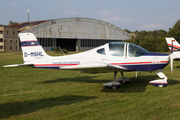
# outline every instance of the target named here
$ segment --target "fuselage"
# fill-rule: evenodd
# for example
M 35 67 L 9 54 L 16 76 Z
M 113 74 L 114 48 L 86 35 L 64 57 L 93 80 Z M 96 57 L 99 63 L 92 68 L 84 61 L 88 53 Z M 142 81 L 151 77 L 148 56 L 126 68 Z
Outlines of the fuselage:
M 108 43 L 99 47 L 93 49 L 88 51 L 71 55 L 55 57 L 49 57 L 49 58 L 42 61 L 37 59 L 33 61 L 34 65 L 33 67 L 40 68 L 57 69 L 61 69 L 61 67 L 66 66 L 73 66 L 87 63 L 100 62 L 106 63 L 112 65 L 120 66 L 122 67 L 126 67 L 130 69 L 130 71 L 152 71 L 160 69 L 163 69 L 169 62 L 169 54 L 157 53 L 153 53 L 149 52 L 141 47 L 131 43 L 117 42 L 111 42 L 113 43 Z

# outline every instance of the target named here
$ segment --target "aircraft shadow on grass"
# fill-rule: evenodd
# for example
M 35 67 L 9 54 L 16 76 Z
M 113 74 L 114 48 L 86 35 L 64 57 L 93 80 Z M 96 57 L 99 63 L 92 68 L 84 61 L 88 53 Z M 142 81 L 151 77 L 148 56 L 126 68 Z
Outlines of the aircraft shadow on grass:
M 144 92 L 146 89 L 147 85 L 149 85 L 149 81 L 156 79 L 158 79 L 158 76 L 156 75 L 144 75 L 146 76 L 142 75 L 144 76 L 138 76 L 138 78 L 132 77 L 128 79 L 130 79 L 130 83 L 128 84 L 124 84 L 122 83 L 120 88 L 118 89 L 114 89 L 116 90 L 107 88 L 104 87 L 102 91 L 103 92 L 107 92 L 111 93 L 118 92 L 135 92 L 133 93 L 140 92 Z M 107 80 L 102 80 L 96 79 L 97 76 L 84 76 L 84 77 L 68 78 L 62 78 L 54 80 L 49 80 L 42 82 L 45 83 L 49 83 L 66 82 L 70 82 L 68 81 L 74 82 L 78 82 L 95 83 L 102 83 L 102 84 L 107 82 Z M 169 79 L 168 78 L 169 85 L 179 84 L 180 82 L 180 81 Z M 111 81 L 110 79 L 109 81 Z M 101 85 L 100 87 L 102 87 Z M 159 89 L 161 89 L 160 87 Z
M 158 79 L 157 75 L 153 75 L 149 76 L 150 75 L 146 76 L 140 76 L 137 78 L 134 77 L 130 78 L 130 83 L 128 84 L 122 84 L 120 88 L 118 89 L 114 89 L 116 90 L 104 88 L 102 91 L 102 92 L 115 93 L 119 93 L 117 92 L 123 93 L 132 92 L 136 93 L 137 92 L 145 92 L 147 85 L 150 85 L 149 82 L 150 81 L 154 79 Z M 171 79 L 168 79 L 168 86 L 166 87 L 171 86 L 176 84 L 180 84 L 180 81 L 175 80 Z M 158 87 L 156 87 L 159 89 L 162 89 Z M 161 88 L 163 89 L 167 88 L 165 87 L 166 88 Z M 157 86 L 152 86 L 155 87 Z
M 127 84 L 125 84 L 121 83 L 121 85 L 119 89 L 114 89 L 116 90 L 104 88 L 102 91 L 102 92 L 113 93 L 119 93 L 117 92 L 121 93 L 125 92 L 123 93 L 131 92 L 135 93 L 139 92 L 143 92 L 145 91 L 147 86 L 149 83 L 149 81 L 153 80 L 158 78 L 157 75 L 144 76 L 144 75 L 142 76 L 138 76 L 137 78 L 133 77 L 129 78 L 130 82 Z
M 100 83 L 107 82 L 107 80 L 100 80 L 94 79 L 97 77 L 95 76 L 84 76 L 82 77 L 68 78 L 61 78 L 54 80 L 49 80 L 42 82 L 45 83 L 50 83 L 65 82 L 69 82 L 67 81 L 75 82 L 79 82 L 94 83 Z
M 98 97 L 88 96 L 80 96 L 72 95 L 68 95 L 66 96 L 54 97 L 41 99 L 29 101 L 21 102 L 10 103 L 0 104 L 0 119 L 3 119 L 8 118 L 12 116 L 16 116 L 30 113 L 41 109 L 54 107 L 57 106 L 67 105 L 80 102 L 89 100 L 97 98 Z
M 176 68 L 180 68 L 180 66 L 176 66 Z

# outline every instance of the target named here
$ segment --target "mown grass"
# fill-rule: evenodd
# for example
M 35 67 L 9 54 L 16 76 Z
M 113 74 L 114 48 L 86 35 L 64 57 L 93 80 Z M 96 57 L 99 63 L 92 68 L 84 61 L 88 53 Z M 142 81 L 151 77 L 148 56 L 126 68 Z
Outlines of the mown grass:
M 164 71 L 168 78 L 169 85 L 164 88 L 159 88 L 148 84 L 149 81 L 158 78 L 157 73 L 141 72 L 141 76 L 135 77 L 135 72 L 123 73 L 126 77 L 130 78 L 130 84 L 122 85 L 120 89 L 114 90 L 102 87 L 103 83 L 113 80 L 113 73 L 93 74 L 85 74 L 83 73 L 79 74 L 78 71 L 70 71 L 43 69 L 37 69 L 25 66 L 12 68 L 3 68 L 2 65 L 23 63 L 22 54 L 16 54 L 5 52 L 1 52 L 0 55 L 0 119 L 40 119 L 77 120 L 81 119 L 94 120 L 105 119 L 103 120 L 116 119 L 128 119 L 130 120 L 135 119 L 139 120 L 150 119 L 180 119 L 179 110 L 180 112 L 180 76 L 179 72 L 180 68 L 180 61 L 174 61 L 174 75 L 170 76 L 170 65 L 167 66 Z M 48 53 L 51 55 L 59 55 L 56 53 Z

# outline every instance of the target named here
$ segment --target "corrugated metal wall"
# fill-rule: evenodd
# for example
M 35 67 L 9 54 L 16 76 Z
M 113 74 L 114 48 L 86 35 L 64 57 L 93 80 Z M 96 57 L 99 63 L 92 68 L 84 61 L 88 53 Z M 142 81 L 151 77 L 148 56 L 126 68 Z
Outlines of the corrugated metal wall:
M 28 29 L 22 32 L 30 32 L 34 33 L 37 38 L 64 38 L 73 39 L 77 40 L 76 48 L 77 47 L 81 46 L 82 47 L 86 47 L 78 44 L 81 44 L 77 41 L 79 40 L 84 39 L 84 40 L 89 39 L 94 40 L 92 39 L 107 40 L 126 40 L 132 37 L 131 36 L 131 35 L 119 28 L 114 25 L 111 24 L 100 20 L 88 18 L 64 18 L 60 19 L 55 19 L 39 24 Z M 94 47 L 96 46 L 92 46 L 92 48 Z M 79 47 L 78 49 L 81 51 Z

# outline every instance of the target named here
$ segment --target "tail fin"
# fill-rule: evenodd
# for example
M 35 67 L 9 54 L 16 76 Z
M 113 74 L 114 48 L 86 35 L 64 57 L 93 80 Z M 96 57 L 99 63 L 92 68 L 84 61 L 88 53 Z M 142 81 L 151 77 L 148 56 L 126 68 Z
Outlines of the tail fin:
M 35 61 L 33 60 L 42 59 L 46 59 L 50 57 L 50 56 L 46 54 L 46 53 L 42 47 L 39 43 L 37 39 L 33 33 L 19 33 L 20 40 L 23 54 L 23 60 L 26 62 Z
M 172 37 L 170 38 L 166 38 L 166 41 L 169 47 L 170 52 L 172 47 L 172 41 L 173 43 L 173 51 L 180 51 L 180 44 Z

